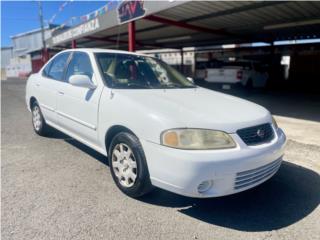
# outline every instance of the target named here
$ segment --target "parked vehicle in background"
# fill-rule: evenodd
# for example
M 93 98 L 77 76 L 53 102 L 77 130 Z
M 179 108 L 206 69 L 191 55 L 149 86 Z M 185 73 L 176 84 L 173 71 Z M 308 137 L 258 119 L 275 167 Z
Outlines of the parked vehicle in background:
M 31 75 L 26 85 L 26 101 L 28 109 L 32 112 L 32 120 L 34 131 L 41 136 L 48 134 L 49 125 L 63 132 L 108 157 L 112 177 L 120 190 L 131 197 L 138 197 L 148 192 L 155 186 L 183 195 L 202 198 L 222 196 L 239 192 L 255 187 L 273 176 L 281 165 L 286 139 L 285 135 L 265 108 L 244 100 L 197 86 L 173 68 L 156 58 L 128 52 L 97 49 L 75 49 L 61 52 L 53 58 L 36 74 Z
M 211 83 L 234 84 L 240 84 L 243 86 L 250 88 L 260 88 L 265 87 L 268 79 L 267 67 L 261 63 L 250 61 L 238 61 L 236 62 L 221 62 L 218 64 L 214 64 L 214 66 L 210 65 L 206 68 L 198 69 L 196 74 L 198 78 L 203 78 L 207 82 Z

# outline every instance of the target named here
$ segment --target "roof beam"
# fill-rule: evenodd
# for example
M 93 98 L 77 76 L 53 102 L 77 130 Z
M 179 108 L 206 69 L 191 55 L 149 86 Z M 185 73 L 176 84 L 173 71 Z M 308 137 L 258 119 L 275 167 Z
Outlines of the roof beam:
M 112 39 L 109 37 L 102 37 L 102 38 L 91 36 L 86 36 L 88 37 L 84 37 L 87 39 L 96 41 L 100 41 L 114 43 L 124 44 L 128 44 L 128 41 L 120 40 L 118 41 L 114 39 Z M 153 44 L 146 44 L 142 42 L 138 41 L 135 41 L 137 45 L 144 47 L 163 48 L 163 45 Z
M 177 21 L 161 17 L 153 15 L 149 15 L 149 16 L 144 17 L 144 19 L 152 21 L 157 22 L 168 25 L 176 26 L 182 28 L 183 28 L 195 31 L 208 33 L 216 35 L 230 35 L 234 36 L 235 35 L 225 32 L 227 31 L 216 29 L 212 29 L 205 27 L 198 26 L 194 25 L 179 21 Z
M 88 37 L 83 37 L 90 40 L 99 41 L 114 43 L 120 43 L 125 44 L 129 43 L 127 41 L 119 40 L 120 41 L 112 39 L 108 37 L 101 37 L 103 38 L 91 36 L 86 36 Z

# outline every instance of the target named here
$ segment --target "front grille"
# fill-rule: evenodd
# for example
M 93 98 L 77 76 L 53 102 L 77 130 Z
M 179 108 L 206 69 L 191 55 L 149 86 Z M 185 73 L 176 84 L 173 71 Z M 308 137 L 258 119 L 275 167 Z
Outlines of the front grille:
M 262 181 L 273 175 L 278 170 L 280 166 L 282 161 L 281 158 L 279 159 L 274 161 L 266 165 L 250 170 L 239 172 L 236 175 L 234 189 L 236 190 L 244 188 Z
M 271 141 L 274 137 L 274 132 L 271 126 L 272 125 L 268 123 L 266 124 L 259 125 L 252 127 L 244 128 L 237 131 L 237 133 L 244 142 L 248 145 L 256 145 Z

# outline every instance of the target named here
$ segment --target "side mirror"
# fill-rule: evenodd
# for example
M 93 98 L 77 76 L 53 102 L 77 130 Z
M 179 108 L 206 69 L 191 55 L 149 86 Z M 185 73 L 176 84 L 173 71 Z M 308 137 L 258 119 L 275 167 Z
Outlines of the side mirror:
M 188 80 L 193 83 L 194 83 L 194 82 L 193 78 L 189 77 L 187 77 L 187 81 Z
M 75 86 L 82 87 L 90 89 L 95 89 L 96 87 L 92 82 L 88 76 L 86 75 L 73 75 L 69 77 L 69 82 L 70 84 Z

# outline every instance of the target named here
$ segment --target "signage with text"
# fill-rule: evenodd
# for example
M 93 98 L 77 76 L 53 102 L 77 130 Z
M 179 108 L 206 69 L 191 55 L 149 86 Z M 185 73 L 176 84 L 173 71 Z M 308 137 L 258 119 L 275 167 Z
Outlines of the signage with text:
M 76 27 L 60 34 L 52 38 L 53 44 L 57 44 L 70 39 L 77 37 L 81 35 L 95 30 L 99 28 L 99 21 L 96 17 L 96 19 L 94 19 Z
M 137 19 L 145 15 L 144 2 L 143 0 L 126 0 L 128 1 L 124 1 L 119 5 L 118 10 L 118 14 L 119 22 L 122 23 L 123 23 Z

